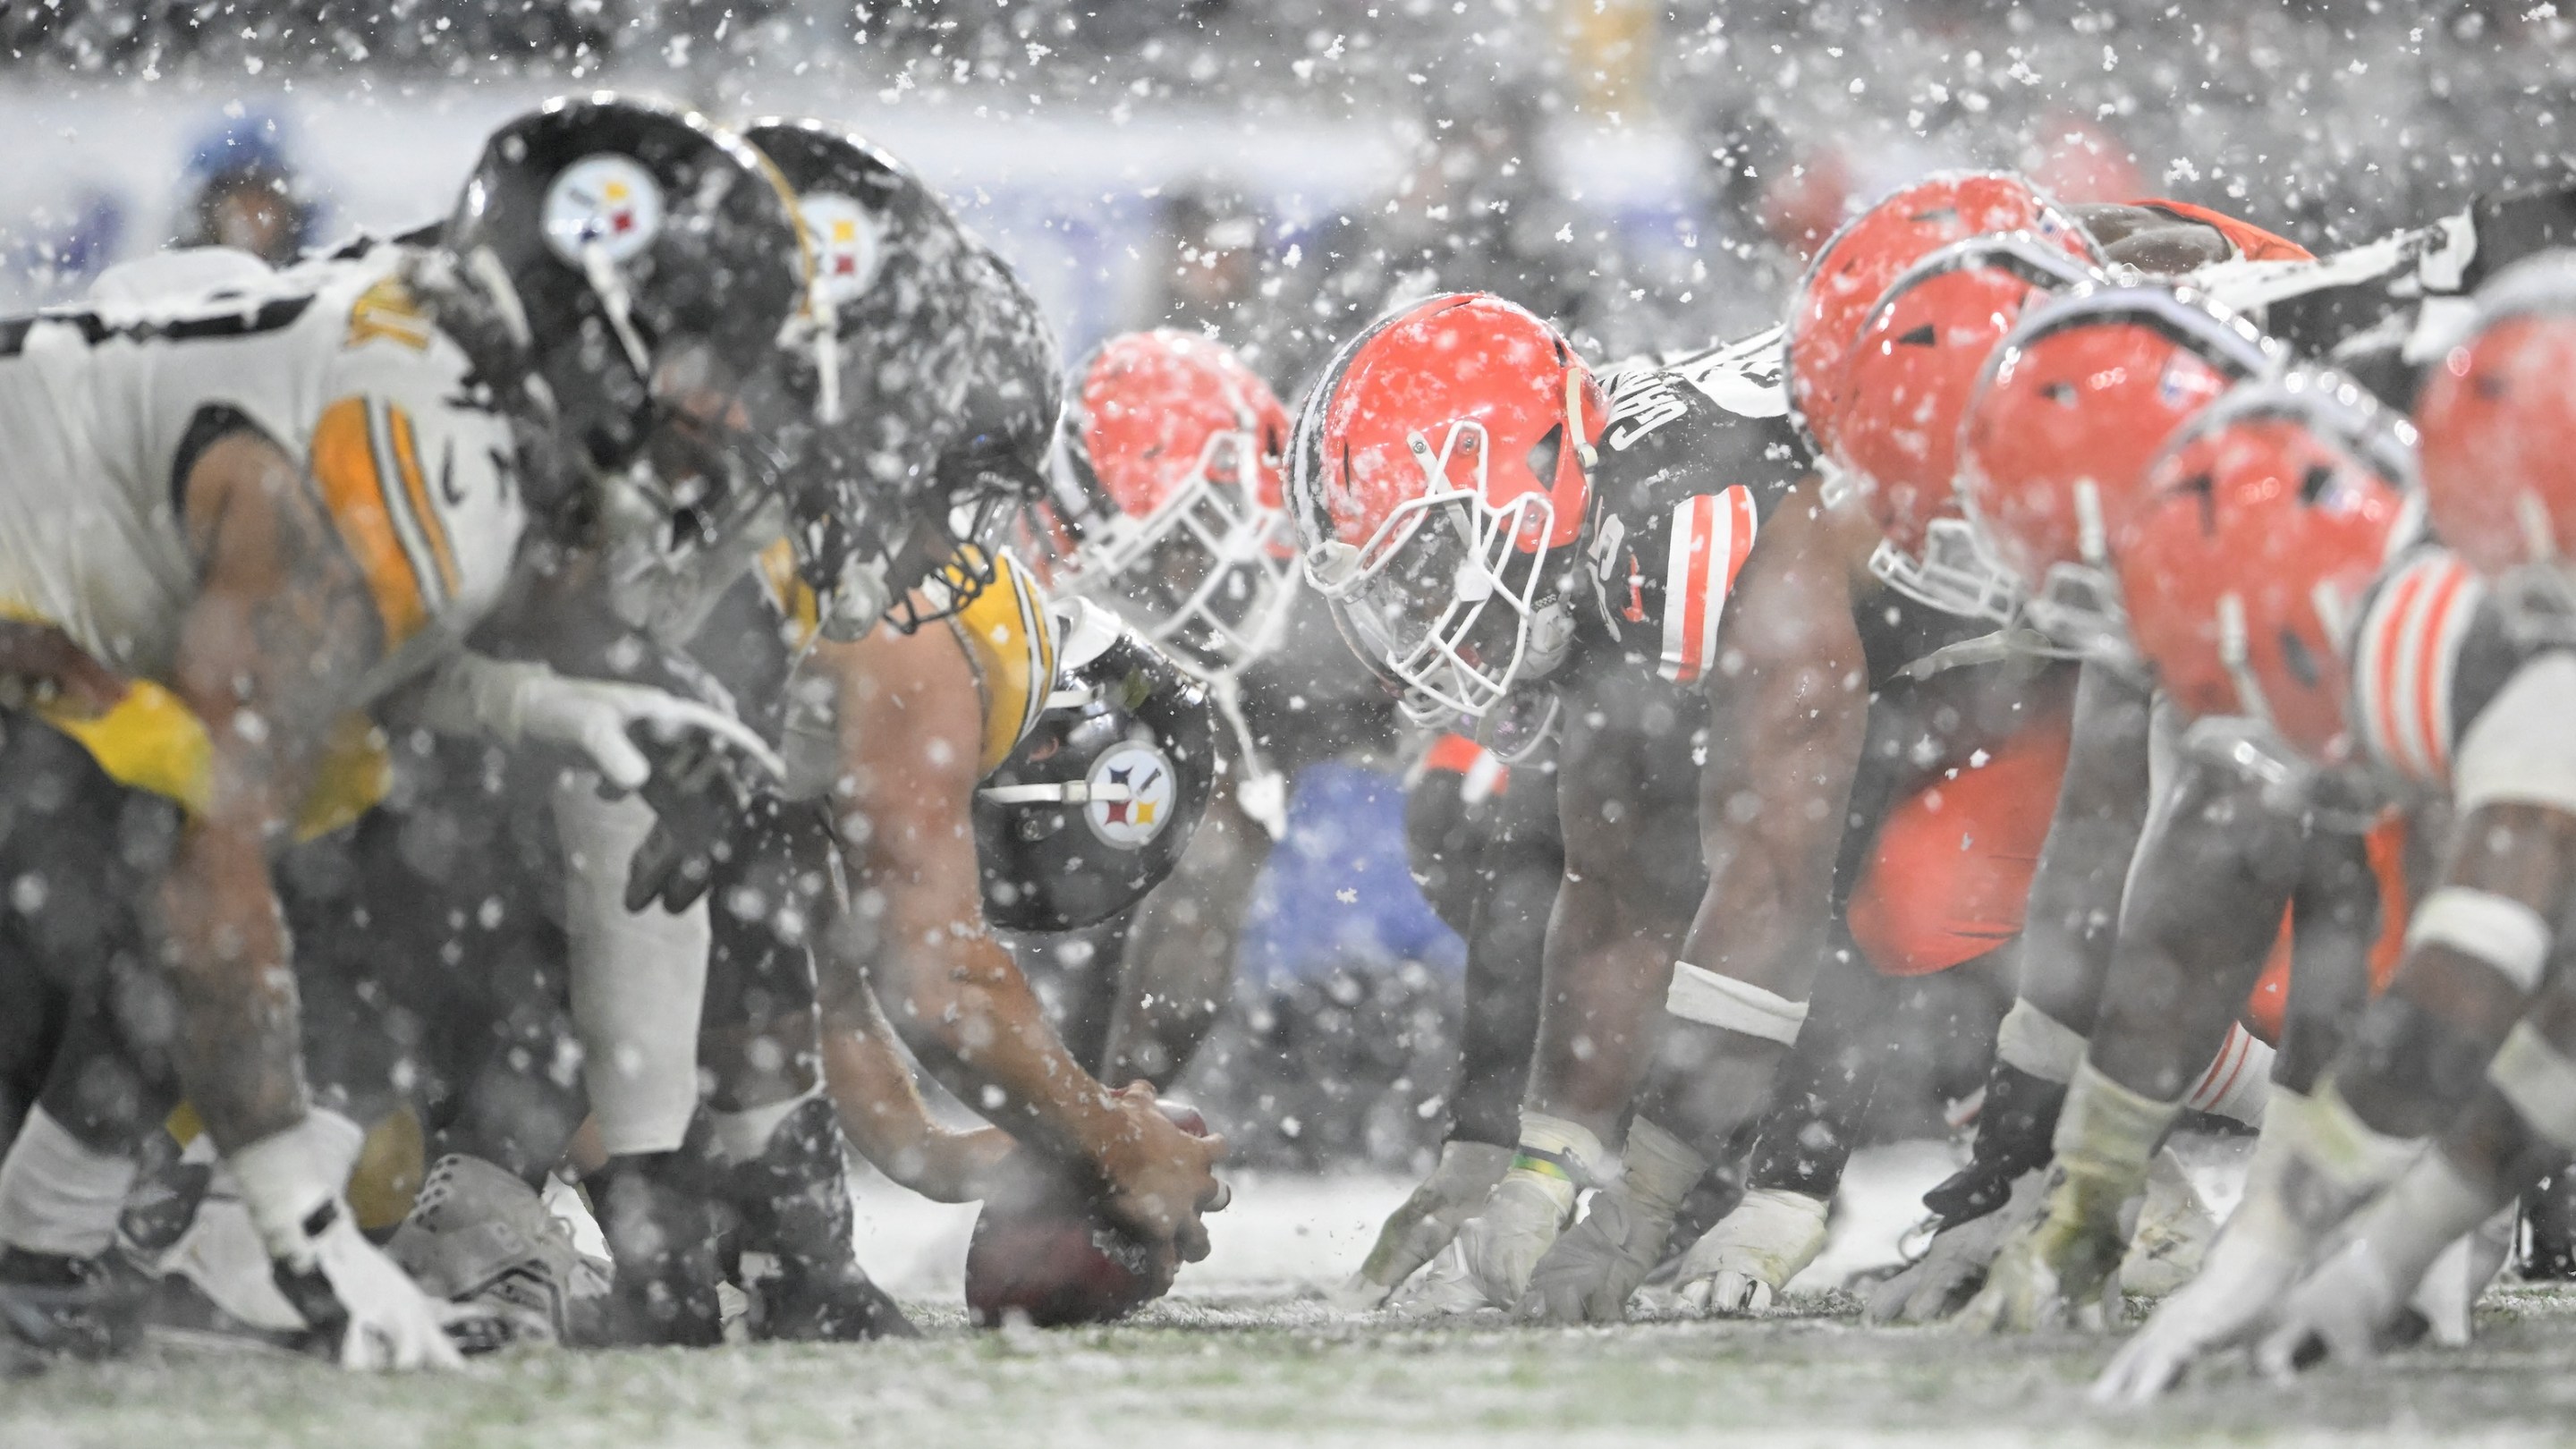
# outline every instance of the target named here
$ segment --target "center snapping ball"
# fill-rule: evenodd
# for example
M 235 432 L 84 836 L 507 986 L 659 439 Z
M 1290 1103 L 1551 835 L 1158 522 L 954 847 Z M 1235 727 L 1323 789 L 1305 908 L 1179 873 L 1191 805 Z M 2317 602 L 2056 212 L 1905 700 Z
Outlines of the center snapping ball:
M 975 1325 L 998 1328 L 1014 1309 L 1039 1328 L 1101 1322 L 1120 1318 L 1168 1291 L 1179 1263 L 1171 1245 L 1147 1245 L 1108 1219 L 1094 1205 L 1091 1191 L 1066 1175 L 1049 1172 L 1010 1194 L 985 1201 L 971 1236 L 965 1267 L 965 1299 Z M 1163 1101 L 1158 1106 L 1176 1125 L 1195 1136 L 1208 1136 L 1207 1122 L 1195 1108 Z

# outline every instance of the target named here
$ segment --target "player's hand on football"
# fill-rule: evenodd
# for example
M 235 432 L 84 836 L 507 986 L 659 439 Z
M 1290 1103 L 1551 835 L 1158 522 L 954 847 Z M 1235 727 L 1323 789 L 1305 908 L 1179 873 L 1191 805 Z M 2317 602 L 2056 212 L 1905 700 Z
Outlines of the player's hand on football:
M 1878 1286 L 1867 1304 L 1865 1319 L 1874 1324 L 1935 1322 L 1952 1316 L 1983 1287 L 1994 1258 L 2010 1235 L 2037 1215 L 2043 1201 L 2041 1170 L 2024 1172 L 2002 1206 L 1979 1216 L 1944 1226 L 1933 1236 L 1922 1258 Z
M 1120 1120 L 1108 1141 L 1099 1145 L 1098 1167 L 1105 1184 L 1102 1211 L 1149 1243 L 1171 1242 L 1184 1262 L 1204 1260 L 1211 1246 L 1200 1215 L 1223 1209 L 1231 1193 L 1211 1170 L 1227 1150 L 1223 1136 L 1188 1132 L 1163 1111 L 1151 1084 L 1138 1080 L 1115 1094 Z
M 1363 1265 L 1332 1295 L 1339 1307 L 1363 1311 L 1382 1307 L 1392 1293 L 1453 1240 L 1460 1226 L 1483 1202 L 1509 1166 L 1515 1149 L 1499 1144 L 1454 1140 L 1444 1143 L 1432 1172 L 1388 1217 Z
M 1813 1262 L 1827 1241 L 1828 1204 L 1824 1200 L 1794 1191 L 1755 1188 L 1747 1191 L 1738 1206 L 1700 1238 L 1683 1257 L 1677 1278 L 1679 1296 L 1691 1310 L 1706 1315 L 1758 1313 L 1768 1309 L 1791 1279 Z

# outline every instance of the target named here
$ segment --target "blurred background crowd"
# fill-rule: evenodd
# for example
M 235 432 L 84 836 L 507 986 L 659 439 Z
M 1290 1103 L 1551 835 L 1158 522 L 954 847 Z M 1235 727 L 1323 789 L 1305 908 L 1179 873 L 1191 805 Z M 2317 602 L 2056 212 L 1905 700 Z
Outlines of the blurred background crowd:
M 2576 122 L 2576 25 L 2530 0 L 2028 0 L 692 0 L 47 0 L 0 7 L 0 125 L 18 140 L 0 183 L 0 299 L 14 309 L 72 297 L 105 265 L 171 244 L 222 242 L 279 260 L 360 227 L 394 230 L 429 220 L 493 123 L 541 96 L 595 85 L 659 92 L 730 118 L 786 112 L 842 118 L 911 162 L 1022 269 L 1054 317 L 1069 358 L 1112 332 L 1161 325 L 1214 331 L 1292 400 L 1334 344 L 1389 304 L 1435 290 L 1490 289 L 1550 317 L 1601 357 L 1696 345 L 1768 323 L 1808 251 L 1873 195 L 1940 165 L 2014 166 L 2065 201 L 2166 196 L 2218 206 L 2325 251 L 2459 208 L 2471 192 L 2566 174 Z M 1256 1161 L 1413 1163 L 1437 1137 L 1462 953 L 1406 878 L 1394 732 L 1321 627 L 1273 675 L 1319 723 L 1238 969 L 1240 999 L 1196 1075 L 1273 1132 L 1236 1148 Z M 1884 1132 L 1938 1125 L 1941 1054 L 1915 1052 L 1913 1085 L 1882 1088 Z M 2001 1009 L 1930 999 L 1913 1012 L 1935 1040 L 1946 1015 Z

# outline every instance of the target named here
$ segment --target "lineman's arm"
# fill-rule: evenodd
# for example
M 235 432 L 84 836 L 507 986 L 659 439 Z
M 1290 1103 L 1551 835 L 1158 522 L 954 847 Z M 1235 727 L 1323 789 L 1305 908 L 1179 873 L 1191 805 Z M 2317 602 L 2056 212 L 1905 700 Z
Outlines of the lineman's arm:
M 1809 483 L 1783 499 L 1748 559 L 1722 621 L 1720 666 L 1706 680 L 1710 729 L 1699 794 L 1700 834 L 1709 883 L 1681 956 L 1692 965 L 1803 1002 L 1816 958 L 1807 947 L 1820 938 L 1830 901 L 1831 875 L 1868 720 L 1867 662 L 1853 616 L 1853 557 L 1864 557 L 1876 531 L 1855 511 L 1817 505 Z
M 1220 1196 L 1209 1166 L 1223 1150 L 1222 1138 L 1193 1139 L 1155 1110 L 1150 1087 L 1115 1093 L 1085 1072 L 1049 1026 L 1025 977 L 982 920 L 980 878 L 971 821 L 982 722 L 978 693 L 963 652 L 944 628 L 907 636 L 882 627 L 859 642 L 816 644 L 815 662 L 834 678 L 844 761 L 834 809 L 856 865 L 855 894 L 882 944 L 874 963 L 877 985 L 894 1024 L 962 1069 L 980 1089 L 976 1106 L 1044 1155 L 1095 1171 L 1109 1188 L 1105 1207 L 1150 1240 L 1175 1239 L 1188 1259 L 1205 1255 L 1198 1208 Z
M 290 950 L 266 855 L 309 782 L 334 720 L 355 698 L 359 680 L 384 650 L 384 631 L 366 579 L 342 547 L 305 473 L 272 442 L 244 430 L 207 447 L 188 476 L 185 524 L 204 582 L 183 623 L 172 688 L 205 723 L 212 747 L 208 797 L 183 831 L 163 895 L 167 956 L 180 1007 L 173 1061 L 215 1145 L 228 1152 L 296 1125 L 306 1111 Z
M 961 1202 L 989 1197 L 1018 1146 L 1013 1137 L 996 1126 L 958 1132 L 936 1121 L 916 1084 L 908 1057 L 867 984 L 846 972 L 831 972 L 824 984 L 822 1051 L 827 1085 L 846 1133 L 857 1152 L 897 1182 L 936 1201 Z

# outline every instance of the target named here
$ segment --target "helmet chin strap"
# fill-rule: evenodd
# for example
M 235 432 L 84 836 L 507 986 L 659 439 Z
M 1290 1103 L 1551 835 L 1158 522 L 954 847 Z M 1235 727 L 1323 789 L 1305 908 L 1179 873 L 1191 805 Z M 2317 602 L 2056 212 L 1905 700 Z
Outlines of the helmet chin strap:
M 1588 441 L 1581 407 L 1583 371 L 1575 366 L 1565 368 L 1565 413 L 1568 435 L 1584 468 L 1588 471 L 1598 464 L 1598 452 Z
M 595 294 L 600 298 L 614 332 L 639 379 L 649 388 L 654 377 L 650 355 L 632 321 L 632 298 L 622 274 L 601 244 L 593 241 L 584 245 L 581 252 L 584 275 Z
M 2099 491 L 2091 479 L 2077 481 L 2073 490 L 2073 502 L 2078 524 L 2078 550 L 2084 562 L 2097 568 L 2105 566 L 2107 559 L 2107 532 Z
M 2250 633 L 2241 596 L 2232 591 L 2221 596 L 2217 603 L 2218 651 L 2222 667 L 2227 671 L 2237 695 L 2241 714 L 2270 728 L 2274 722 L 2262 684 L 2250 665 Z
M 476 246 L 463 257 L 465 269 L 484 290 L 514 341 L 520 348 L 533 348 L 534 342 L 533 331 L 515 284 L 495 253 L 487 246 Z

